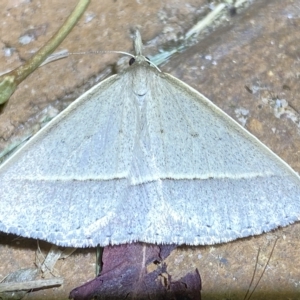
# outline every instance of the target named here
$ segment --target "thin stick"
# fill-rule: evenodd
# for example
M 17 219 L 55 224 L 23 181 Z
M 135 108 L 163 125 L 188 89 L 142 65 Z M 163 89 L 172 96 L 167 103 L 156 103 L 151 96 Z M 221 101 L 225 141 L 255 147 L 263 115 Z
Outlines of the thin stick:
M 51 278 L 53 279 L 38 280 L 19 282 L 0 283 L 0 293 L 5 292 L 21 291 L 22 290 L 26 291 L 34 289 L 38 289 L 48 287 L 58 286 L 63 284 L 63 278 Z
M 271 259 L 272 256 L 276 245 L 279 238 L 278 236 L 275 241 L 268 259 L 267 263 L 266 263 L 264 268 L 256 284 L 253 289 L 248 298 L 247 297 L 247 296 L 249 292 L 254 279 L 255 274 L 257 269 L 258 258 L 260 250 L 258 253 L 256 261 L 256 265 L 254 270 L 252 279 L 249 286 L 248 290 L 244 298 L 244 300 L 249 300 L 253 294 L 261 280 Z
M 102 271 L 103 263 L 102 259 L 103 255 L 103 250 L 105 249 L 98 244 L 96 250 L 96 276 L 100 275 L 101 271 Z
M 249 284 L 249 286 L 247 292 L 244 297 L 244 300 L 248 299 L 247 298 L 248 293 L 249 295 L 250 289 L 254 280 L 257 269 L 258 261 L 260 252 L 260 248 L 259 247 L 256 258 L 255 266 L 252 276 L 251 280 Z
M 1 76 L 0 77 L 0 104 L 5 103 L 14 92 L 20 82 L 21 82 L 39 66 L 58 46 L 65 38 L 75 25 L 83 13 L 90 2 L 90 0 L 79 0 L 78 4 L 70 15 L 65 22 L 52 38 L 30 59 L 23 65 Z

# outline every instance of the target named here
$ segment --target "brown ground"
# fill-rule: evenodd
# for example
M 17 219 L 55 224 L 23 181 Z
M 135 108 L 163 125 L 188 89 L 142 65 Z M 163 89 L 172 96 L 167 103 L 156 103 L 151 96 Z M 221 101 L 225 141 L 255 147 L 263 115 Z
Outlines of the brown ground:
M 200 91 L 235 119 L 241 118 L 235 109 L 244 108 L 248 111 L 245 127 L 299 172 L 300 168 L 299 151 L 300 147 L 299 120 L 300 98 L 299 71 L 300 5 L 295 0 L 256 1 L 247 9 L 232 17 L 228 14 L 223 26 L 208 33 L 202 41 L 174 57 L 162 68 Z M 175 275 L 197 267 L 200 272 L 203 283 L 203 299 L 242 299 L 251 279 L 258 248 L 262 248 L 258 266 L 259 271 L 267 260 L 276 235 L 280 237 L 268 268 L 252 299 L 300 299 L 299 224 L 294 224 L 276 232 L 212 247 L 184 247 L 173 252 L 168 259 L 170 271 Z M 207 1 L 151 1 L 92 1 L 85 15 L 60 47 L 72 51 L 99 50 L 131 50 L 130 28 L 138 25 L 145 41 L 150 41 L 145 50 L 146 54 L 155 54 L 161 46 L 170 45 L 172 41 L 185 32 L 207 13 L 200 10 Z M 107 55 L 86 55 L 57 61 L 39 69 L 21 84 L 0 116 L 0 140 L 2 149 L 10 143 L 38 128 L 41 121 L 64 107 L 94 83 L 97 76 L 109 75 L 114 69 L 115 56 Z M 0 52 L 1 73 L 18 66 L 30 56 L 30 51 L 38 49 L 49 39 L 73 8 L 77 1 L 38 1 L 2 0 L 0 4 L 1 19 L 0 48 L 12 47 L 16 49 L 12 57 L 6 57 Z M 55 272 L 66 279 L 62 287 L 34 292 L 27 298 L 32 299 L 67 299 L 70 290 L 94 277 L 95 249 L 83 249 L 57 264 Z M 36 242 L 22 239 L 16 241 L 10 236 L 0 239 L 0 280 L 10 272 L 33 265 L 35 258 Z M 26 45 L 19 44 L 19 38 L 26 34 L 35 35 L 34 41 Z M 288 106 L 275 113 L 274 106 L 276 100 L 287 100 Z M 41 247 L 46 253 L 49 245 L 41 242 Z M 208 54 L 212 56 L 212 61 L 204 58 Z M 246 85 L 253 93 L 246 90 Z

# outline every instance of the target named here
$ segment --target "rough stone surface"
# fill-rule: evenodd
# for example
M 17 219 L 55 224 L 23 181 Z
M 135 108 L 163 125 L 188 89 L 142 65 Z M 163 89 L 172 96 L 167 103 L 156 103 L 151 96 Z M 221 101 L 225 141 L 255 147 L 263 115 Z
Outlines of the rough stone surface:
M 299 151 L 300 147 L 299 120 L 300 99 L 299 70 L 300 7 L 297 1 L 252 1 L 250 7 L 234 16 L 227 15 L 222 26 L 216 30 L 209 30 L 200 42 L 175 56 L 161 69 L 172 74 L 203 93 L 230 115 L 244 124 L 246 128 L 256 136 L 296 170 L 300 171 Z M 247 289 L 254 269 L 258 249 L 261 249 L 257 268 L 260 273 L 267 260 L 276 236 L 280 237 L 270 263 L 252 299 L 296 299 L 299 295 L 300 268 L 299 264 L 300 224 L 295 224 L 274 232 L 221 245 L 205 247 L 180 247 L 168 257 L 169 272 L 178 277 L 188 269 L 198 268 L 202 279 L 202 299 L 242 299 Z M 86 13 L 60 47 L 71 52 L 94 50 L 131 50 L 130 28 L 138 26 L 146 43 L 145 54 L 155 54 L 159 49 L 174 45 L 174 41 L 209 11 L 206 1 L 189 0 L 185 1 L 92 1 Z M 61 110 L 86 89 L 114 71 L 117 56 L 97 55 L 75 56 L 46 65 L 35 72 L 24 81 L 0 113 L 0 149 L 4 148 L 14 141 L 37 130 L 45 116 L 49 117 Z M 0 73 L 18 66 L 45 43 L 65 20 L 77 1 L 47 1 L 3 0 L 1 4 L 0 49 L 15 48 L 11 57 L 4 56 L 4 51 L 0 51 Z M 57 264 L 56 272 L 66 280 L 62 287 L 37 291 L 30 294 L 27 299 L 67 299 L 70 290 L 93 278 L 95 265 L 95 249 L 83 249 Z M 0 236 L 0 279 L 16 269 L 34 266 L 36 242 L 26 239 Z M 20 44 L 19 37 L 31 37 L 32 41 L 25 45 Z M 51 247 L 46 243 L 41 243 L 42 250 L 46 252 Z

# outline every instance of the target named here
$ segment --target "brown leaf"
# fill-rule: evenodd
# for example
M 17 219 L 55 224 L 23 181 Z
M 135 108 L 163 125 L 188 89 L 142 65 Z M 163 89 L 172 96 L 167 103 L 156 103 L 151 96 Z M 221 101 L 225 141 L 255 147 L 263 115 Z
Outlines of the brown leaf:
M 167 270 L 167 266 L 163 261 L 176 246 L 175 245 L 161 246 L 150 245 L 138 243 L 115 246 L 109 246 L 104 248 L 103 257 L 103 270 L 99 276 L 83 285 L 71 291 L 69 298 L 76 300 L 88 300 L 94 297 L 98 299 L 184 299 L 200 300 L 201 280 L 198 270 L 192 271 L 178 281 L 172 281 L 172 277 Z

